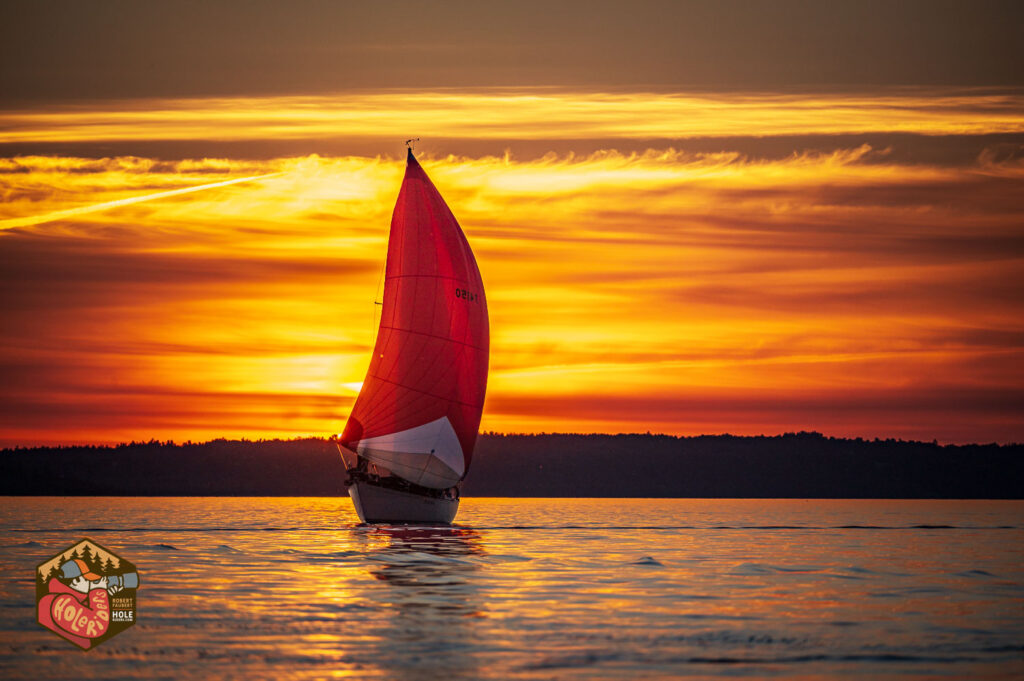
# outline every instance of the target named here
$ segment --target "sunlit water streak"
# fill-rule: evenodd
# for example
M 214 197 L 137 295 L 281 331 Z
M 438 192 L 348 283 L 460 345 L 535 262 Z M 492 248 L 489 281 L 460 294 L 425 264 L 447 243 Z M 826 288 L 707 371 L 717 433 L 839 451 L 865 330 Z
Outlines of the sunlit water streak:
M 1024 506 L 1021 502 L 907 501 L 465 499 L 455 528 L 359 527 L 348 499 L 208 498 L 4 498 L 0 508 L 0 670 L 5 678 L 361 678 L 672 678 L 680 676 L 879 677 L 1019 678 L 1024 672 Z M 36 564 L 86 535 L 135 562 L 141 571 L 137 625 L 86 654 L 35 624 L 33 573 Z

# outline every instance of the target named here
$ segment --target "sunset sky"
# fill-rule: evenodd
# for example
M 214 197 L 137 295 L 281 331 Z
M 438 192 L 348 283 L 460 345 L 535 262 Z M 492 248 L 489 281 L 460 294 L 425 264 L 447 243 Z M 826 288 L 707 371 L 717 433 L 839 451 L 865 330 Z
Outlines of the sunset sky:
M 503 432 L 627 432 L 773 434 L 806 429 L 847 437 L 896 437 L 953 442 L 1024 442 L 1024 49 L 1019 34 L 1024 12 L 1017 2 L 522 2 L 506 3 L 335 2 L 25 3 L 8 6 L 0 30 L 0 445 L 323 435 L 340 433 L 369 361 L 390 216 L 404 169 L 404 139 L 420 136 L 417 154 L 474 246 L 487 290 L 491 319 L 491 371 L 482 429 Z

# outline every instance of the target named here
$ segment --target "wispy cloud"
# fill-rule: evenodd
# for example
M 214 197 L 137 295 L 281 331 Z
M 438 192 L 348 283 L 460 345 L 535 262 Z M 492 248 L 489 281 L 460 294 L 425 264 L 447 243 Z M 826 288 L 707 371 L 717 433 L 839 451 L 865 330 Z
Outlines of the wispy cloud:
M 951 440 L 1020 439 L 1024 415 L 1011 399 L 1024 380 L 1024 303 L 1016 285 L 1024 266 L 1024 165 L 1013 157 L 983 158 L 969 167 L 900 163 L 864 145 L 766 160 L 732 152 L 698 154 L 673 149 L 539 157 L 424 157 L 423 162 L 464 226 L 477 253 L 488 290 L 493 332 L 492 377 L 483 427 L 504 430 L 629 430 L 765 432 L 813 427 L 845 435 L 939 437 Z M 374 330 L 373 304 L 402 163 L 382 158 L 311 156 L 254 161 L 206 159 L 170 162 L 141 158 L 18 157 L 0 162 L 3 310 L 0 357 L 6 379 L 0 419 L 7 441 L 320 434 L 339 431 L 352 397 L 349 386 L 362 379 Z
M 1012 92 L 991 94 L 983 91 L 906 89 L 871 95 L 829 94 L 728 94 L 588 93 L 548 90 L 434 92 L 404 91 L 329 96 L 131 100 L 91 106 L 82 105 L 0 112 L 0 144 L 177 140 L 266 140 L 395 138 L 395 131 L 417 131 L 432 138 L 487 139 L 679 139 L 710 136 L 754 136 L 869 133 L 911 133 L 919 135 L 970 135 L 1024 132 L 1024 95 Z
M 11 218 L 0 221 L 0 230 L 31 226 L 61 220 L 65 220 L 84 215 L 149 201 L 153 201 L 231 185 L 263 179 L 274 176 L 267 174 L 233 179 L 189 187 L 165 191 L 81 206 L 74 208 L 59 210 L 48 213 L 19 218 Z

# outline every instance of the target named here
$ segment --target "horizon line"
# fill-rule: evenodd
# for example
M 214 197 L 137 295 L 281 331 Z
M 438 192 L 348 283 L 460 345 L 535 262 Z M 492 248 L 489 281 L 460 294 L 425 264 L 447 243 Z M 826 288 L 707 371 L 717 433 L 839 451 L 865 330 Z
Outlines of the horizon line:
M 895 443 L 928 445 L 941 448 L 982 446 L 1013 447 L 1024 446 L 1022 442 L 1000 442 L 993 440 L 988 442 L 952 443 L 940 443 L 937 438 L 931 440 L 907 439 L 893 437 L 833 436 L 817 431 L 800 430 L 771 434 L 745 435 L 729 433 L 705 433 L 693 435 L 674 435 L 666 433 L 642 432 L 570 432 L 566 431 L 536 432 L 511 432 L 481 431 L 477 437 L 543 437 L 547 436 L 580 437 L 635 437 L 668 438 L 686 440 L 704 438 L 769 439 L 808 436 L 827 440 L 868 443 Z M 289 438 L 239 438 L 219 437 L 200 442 L 189 440 L 180 441 L 152 438 L 148 440 L 92 443 L 26 444 L 2 445 L 0 452 L 31 449 L 105 448 L 113 449 L 144 446 L 178 447 L 183 446 L 200 446 L 223 442 L 227 443 L 234 442 L 240 443 L 299 442 L 309 440 L 332 442 L 338 439 L 340 435 L 301 435 Z

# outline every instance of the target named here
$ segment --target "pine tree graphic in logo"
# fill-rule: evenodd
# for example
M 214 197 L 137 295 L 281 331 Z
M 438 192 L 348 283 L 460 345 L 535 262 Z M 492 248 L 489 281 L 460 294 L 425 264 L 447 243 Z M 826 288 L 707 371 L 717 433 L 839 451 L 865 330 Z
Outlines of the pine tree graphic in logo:
M 134 564 L 89 539 L 83 539 L 39 565 L 36 570 L 36 591 L 38 620 L 41 625 L 83 649 L 87 650 L 118 634 L 134 624 L 136 620 L 136 595 L 139 584 L 138 572 Z

